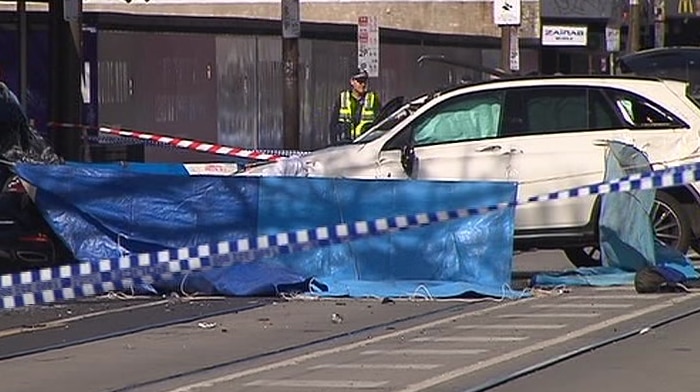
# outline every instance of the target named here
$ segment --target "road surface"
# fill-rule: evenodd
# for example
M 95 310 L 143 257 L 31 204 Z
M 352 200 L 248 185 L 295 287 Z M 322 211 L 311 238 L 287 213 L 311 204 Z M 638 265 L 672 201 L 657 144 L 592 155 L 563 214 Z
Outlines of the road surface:
M 0 374 L 4 391 L 132 391 L 136 392 L 311 391 L 559 391 L 580 392 L 600 389 L 613 391 L 652 390 L 694 391 L 699 380 L 694 354 L 700 347 L 693 332 L 700 324 L 696 311 L 700 312 L 700 293 L 683 294 L 639 295 L 629 288 L 574 288 L 544 292 L 518 300 L 454 301 L 406 300 L 297 300 L 237 298 L 223 299 L 152 298 L 136 300 L 102 299 L 2 314 L 0 318 Z M 517 257 L 517 271 L 556 270 L 571 267 L 559 252 L 542 252 Z

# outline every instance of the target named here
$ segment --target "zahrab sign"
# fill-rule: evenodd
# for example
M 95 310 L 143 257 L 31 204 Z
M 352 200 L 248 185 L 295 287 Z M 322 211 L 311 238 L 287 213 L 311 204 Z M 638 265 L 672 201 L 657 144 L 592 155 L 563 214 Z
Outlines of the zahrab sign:
M 587 46 L 587 26 L 552 26 L 544 25 L 542 28 L 541 44 L 544 46 Z

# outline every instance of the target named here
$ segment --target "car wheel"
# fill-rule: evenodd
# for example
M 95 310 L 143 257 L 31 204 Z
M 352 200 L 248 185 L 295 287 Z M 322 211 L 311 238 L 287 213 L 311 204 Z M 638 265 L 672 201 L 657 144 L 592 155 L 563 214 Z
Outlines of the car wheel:
M 652 222 L 655 232 L 657 240 L 668 246 L 672 247 L 684 254 L 687 252 L 691 244 L 691 227 L 688 218 L 683 212 L 681 204 L 671 196 L 662 192 L 658 192 L 654 204 L 652 211 Z M 567 257 L 576 267 L 589 267 L 600 266 L 602 262 L 601 253 L 598 246 L 588 246 L 579 248 L 571 248 L 563 249 Z

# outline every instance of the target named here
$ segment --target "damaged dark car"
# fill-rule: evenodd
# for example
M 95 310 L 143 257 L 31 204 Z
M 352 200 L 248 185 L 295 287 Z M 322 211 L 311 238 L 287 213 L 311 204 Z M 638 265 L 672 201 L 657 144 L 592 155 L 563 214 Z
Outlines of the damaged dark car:
M 54 234 L 31 199 L 22 182 L 14 172 L 13 168 L 16 163 L 61 164 L 61 159 L 42 136 L 32 128 L 16 96 L 4 83 L 0 83 L 0 183 L 2 187 L 0 191 L 0 273 L 6 273 L 51 266 L 68 259 L 69 252 L 58 237 Z

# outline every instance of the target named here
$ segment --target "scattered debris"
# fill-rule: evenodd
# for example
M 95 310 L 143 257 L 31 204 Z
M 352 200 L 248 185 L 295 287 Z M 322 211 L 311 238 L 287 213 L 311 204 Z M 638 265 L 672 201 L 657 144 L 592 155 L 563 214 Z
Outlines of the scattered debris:
M 382 299 L 381 304 L 394 304 L 395 302 L 394 300 L 388 297 L 386 297 Z
M 646 327 L 641 330 L 640 329 L 639 335 L 648 333 L 651 329 L 650 327 Z
M 337 313 L 333 313 L 331 316 L 331 321 L 335 324 L 339 324 L 343 322 L 343 317 Z
M 217 325 L 217 323 L 213 322 L 200 322 L 196 325 L 200 328 L 203 329 L 212 329 L 216 327 Z

